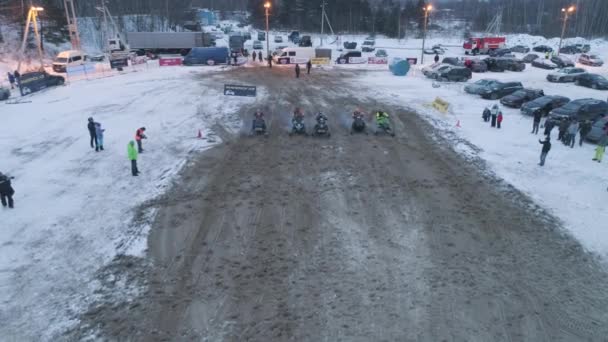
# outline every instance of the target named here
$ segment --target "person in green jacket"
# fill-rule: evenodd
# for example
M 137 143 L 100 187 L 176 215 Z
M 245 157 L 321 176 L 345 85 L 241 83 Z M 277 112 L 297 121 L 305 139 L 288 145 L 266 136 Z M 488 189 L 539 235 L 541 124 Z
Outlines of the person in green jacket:
M 595 157 L 591 160 L 595 161 L 599 162 L 598 163 L 602 161 L 604 153 L 605 153 L 605 142 L 601 142 L 597 145 L 596 150 L 596 152 Z
M 134 176 L 138 176 L 139 172 L 137 166 L 138 151 L 136 147 L 135 148 L 135 143 L 134 141 L 130 141 L 128 145 L 127 151 L 128 153 L 128 157 L 131 162 L 131 167 L 132 175 Z

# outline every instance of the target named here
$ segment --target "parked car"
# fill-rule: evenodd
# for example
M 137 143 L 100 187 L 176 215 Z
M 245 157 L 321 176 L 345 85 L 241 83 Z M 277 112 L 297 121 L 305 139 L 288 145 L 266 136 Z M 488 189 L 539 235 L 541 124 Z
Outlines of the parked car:
M 570 59 L 564 56 L 552 56 L 550 60 L 560 68 L 570 67 L 574 67 L 575 65 L 575 63 Z
M 556 122 L 562 119 L 572 119 L 577 120 L 580 122 L 586 120 L 594 121 L 608 113 L 608 103 L 605 101 L 589 98 L 579 99 L 572 101 L 561 107 L 554 109 L 549 113 L 548 120 Z
M 274 37 L 274 42 L 277 43 L 283 43 L 283 37 L 279 35 L 278 35 Z
M 0 101 L 2 101 L 6 100 L 10 97 L 11 93 L 11 92 L 8 88 L 2 87 L 0 87 Z
M 527 55 L 523 57 L 522 61 L 525 63 L 531 63 L 535 60 L 539 58 L 540 57 L 536 54 L 527 54 Z
M 503 57 L 504 55 L 511 54 L 512 51 L 510 49 L 506 48 L 500 48 L 498 49 L 491 49 L 488 54 L 489 54 L 490 57 Z
M 196 65 L 207 65 L 228 64 L 229 60 L 230 50 L 226 47 L 195 47 L 184 57 L 183 61 L 183 65 L 187 66 Z
M 293 42 L 294 44 L 298 44 L 300 39 L 299 40 L 300 35 L 299 31 L 293 31 L 289 34 L 288 39 L 288 40 Z
M 549 52 L 549 53 L 553 52 L 553 48 L 550 47 L 545 45 L 540 45 L 533 47 L 533 51 L 544 53 Z
M 388 55 L 386 51 L 387 50 L 381 49 L 377 49 L 379 50 L 376 50 L 375 56 L 378 57 L 388 57 Z
M 560 47 L 559 53 L 568 54 L 575 54 L 579 52 L 578 48 L 575 46 L 565 46 L 561 48 Z
M 569 98 L 563 96 L 551 95 L 546 95 L 525 103 L 521 107 L 521 113 L 530 116 L 534 116 L 536 112 L 540 111 L 542 116 L 547 116 L 550 111 L 554 109 L 562 106 L 570 102 Z
M 605 63 L 604 62 L 598 55 L 582 54 L 581 54 L 578 60 L 578 62 L 585 65 L 594 66 L 601 66 Z
M 576 47 L 579 53 L 588 53 L 591 49 L 590 45 L 588 44 L 575 44 Z
M 503 97 L 500 101 L 500 103 L 506 106 L 514 108 L 520 108 L 525 102 L 531 101 L 540 97 L 544 96 L 544 91 L 539 89 L 521 89 L 509 95 Z
M 488 65 L 488 71 L 498 72 L 502 72 L 506 70 L 513 71 L 521 71 L 525 70 L 525 64 L 523 61 L 511 58 L 487 58 L 483 61 Z
M 254 41 L 253 44 L 253 49 L 256 50 L 262 50 L 263 48 L 263 43 L 262 45 L 261 41 Z
M 305 35 L 300 38 L 299 43 L 298 43 L 300 47 L 312 47 L 312 41 L 311 36 L 307 35 Z
M 63 73 L 67 72 L 67 68 L 73 66 L 78 66 L 84 64 L 86 60 L 87 56 L 82 51 L 78 50 L 70 50 L 64 51 L 59 53 L 54 60 L 52 65 L 53 71 L 59 73 Z
M 446 50 L 442 47 L 438 45 L 434 45 L 433 47 L 422 50 L 424 51 L 424 54 L 436 54 L 441 55 L 445 54 Z
M 520 53 L 529 53 L 530 49 L 529 47 L 521 45 L 517 45 L 512 47 L 509 49 L 513 52 Z
M 604 90 L 608 90 L 608 80 L 604 77 L 597 74 L 587 73 L 577 77 L 575 80 L 575 85 L 583 86 L 595 89 Z
M 464 91 L 470 94 L 480 95 L 483 92 L 490 89 L 492 85 L 499 83 L 500 83 L 498 80 L 494 79 L 480 79 L 480 80 L 473 82 L 475 83 L 468 84 L 464 87 Z
M 440 62 L 443 64 L 447 64 L 455 66 L 464 66 L 464 64 L 463 60 L 457 57 L 446 57 Z
M 65 84 L 65 80 L 62 76 L 52 75 L 47 73 L 43 71 L 37 71 L 35 72 L 30 72 L 22 74 L 20 78 L 20 83 L 21 91 L 22 95 L 26 95 L 33 92 L 46 88 L 53 86 L 57 86 Z
M 488 68 L 487 64 L 483 61 L 478 59 L 472 59 L 470 60 L 465 60 L 465 66 L 469 68 L 473 72 L 480 73 L 487 72 Z
M 357 61 L 361 60 L 361 56 L 362 57 L 361 51 L 349 51 L 342 54 L 336 59 L 336 63 L 341 64 L 360 63 L 362 63 Z
M 451 65 L 446 64 L 436 63 L 422 68 L 422 74 L 426 76 L 432 78 L 431 75 L 436 73 L 438 69 L 442 68 L 446 68 L 450 66 Z
M 535 67 L 543 69 L 552 70 L 558 68 L 558 66 L 550 60 L 549 59 L 541 58 L 537 58 L 531 62 L 531 65 Z
M 375 50 L 375 41 L 373 40 L 365 40 L 362 45 L 362 51 L 365 52 L 371 52 Z
M 498 83 L 491 85 L 488 89 L 481 92 L 480 94 L 482 98 L 496 100 L 513 93 L 524 88 L 521 82 L 498 82 Z
M 546 78 L 550 82 L 574 82 L 577 77 L 586 73 L 586 69 L 571 67 L 566 67 L 568 68 L 563 68 L 553 72 L 549 73 Z
M 599 142 L 605 135 L 604 127 L 608 124 L 608 115 L 605 116 L 600 118 L 595 121 L 592 126 L 591 130 L 586 137 L 586 139 L 592 142 Z
M 472 74 L 471 70 L 465 67 L 459 66 L 451 66 L 451 65 L 447 68 L 441 68 L 437 70 L 436 75 L 436 79 L 439 81 L 465 82 L 472 78 Z

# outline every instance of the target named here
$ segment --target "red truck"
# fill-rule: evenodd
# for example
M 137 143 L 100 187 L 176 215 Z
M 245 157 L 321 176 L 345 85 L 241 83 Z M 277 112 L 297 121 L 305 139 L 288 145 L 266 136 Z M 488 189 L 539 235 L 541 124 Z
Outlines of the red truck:
M 487 54 L 491 50 L 502 48 L 506 46 L 506 37 L 484 37 L 482 38 L 470 38 L 464 42 L 463 47 L 465 51 L 465 54 L 474 54 L 472 55 L 481 54 Z

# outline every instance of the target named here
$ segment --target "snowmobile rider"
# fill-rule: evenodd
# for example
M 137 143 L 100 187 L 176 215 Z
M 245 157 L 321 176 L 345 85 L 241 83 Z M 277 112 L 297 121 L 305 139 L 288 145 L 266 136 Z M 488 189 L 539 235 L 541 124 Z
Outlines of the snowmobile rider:
M 255 130 L 256 126 L 256 124 L 260 119 L 264 130 L 266 130 L 266 125 L 265 121 L 264 114 L 260 109 L 256 110 L 254 114 L 254 118 L 252 124 L 252 130 Z
M 364 113 L 358 108 L 353 112 L 352 116 L 353 120 L 360 119 L 364 119 Z
M 299 122 L 303 120 L 304 116 L 303 112 L 302 112 L 301 108 L 297 107 L 294 111 L 293 113 L 293 117 L 292 122 L 296 123 L 294 122 L 298 121 Z
M 389 114 L 385 112 L 380 110 L 376 112 L 376 121 L 378 126 L 381 127 L 389 126 Z
M 322 112 L 318 112 L 316 118 L 317 123 L 321 123 L 321 121 L 326 121 L 324 122 L 328 121 L 327 115 L 326 117 Z

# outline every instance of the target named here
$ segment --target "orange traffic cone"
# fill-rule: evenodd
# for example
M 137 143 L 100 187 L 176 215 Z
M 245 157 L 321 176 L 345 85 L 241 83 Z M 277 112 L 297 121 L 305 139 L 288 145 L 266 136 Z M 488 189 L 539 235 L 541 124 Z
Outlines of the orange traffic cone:
M 202 132 L 199 128 L 197 137 L 200 139 L 204 138 L 203 137 Z
M 456 124 L 456 127 L 461 128 L 460 121 L 459 119 Z

